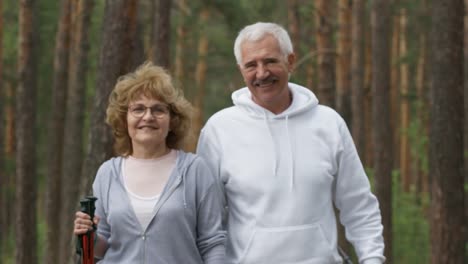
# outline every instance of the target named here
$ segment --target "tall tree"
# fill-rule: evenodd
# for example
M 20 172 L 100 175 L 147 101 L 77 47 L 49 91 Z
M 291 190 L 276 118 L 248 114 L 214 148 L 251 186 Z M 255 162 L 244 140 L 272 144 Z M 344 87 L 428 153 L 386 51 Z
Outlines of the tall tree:
M 402 187 L 404 191 L 409 192 L 411 180 L 410 177 L 410 159 L 409 136 L 409 117 L 410 113 L 409 90 L 409 67 L 407 58 L 408 54 L 407 31 L 407 12 L 406 8 L 400 8 L 400 31 L 399 56 L 405 60 L 399 64 L 400 72 L 400 103 L 399 107 L 400 111 L 400 143 L 399 147 L 400 155 L 400 171 Z
M 16 246 L 15 263 L 20 264 L 33 264 L 37 263 L 36 236 L 36 207 L 37 189 L 35 133 L 36 110 L 37 64 L 36 49 L 38 41 L 37 31 L 33 29 L 33 25 L 38 26 L 35 20 L 36 12 L 35 8 L 36 1 L 32 0 L 20 0 L 19 19 L 18 73 L 18 80 L 16 100 L 16 120 L 17 124 L 16 129 L 16 217 L 15 227 L 16 239 L 15 238 Z
M 5 227 L 7 223 L 6 216 L 7 218 L 7 209 L 8 207 L 6 203 L 7 187 L 7 175 L 5 171 L 5 151 L 4 147 L 5 137 L 5 123 L 6 119 L 4 115 L 5 113 L 5 104 L 6 98 L 5 87 L 3 84 L 3 32 L 3 15 L 0 18 L 0 255 L 2 252 L 3 246 L 7 237 L 8 232 Z M 3 3 L 0 0 L 0 14 L 3 14 Z
M 189 142 L 188 150 L 193 151 L 195 150 L 199 134 L 204 122 L 203 117 L 205 90 L 206 81 L 207 65 L 208 43 L 207 33 L 206 29 L 208 25 L 208 20 L 210 13 L 208 7 L 203 7 L 200 13 L 199 17 L 200 31 L 199 29 L 198 52 L 198 57 L 196 67 L 195 75 L 196 89 L 196 93 L 194 99 L 194 106 L 197 110 L 194 120 L 194 130 L 195 136 L 190 144 Z
M 130 1 L 124 0 L 106 0 L 101 42 L 96 83 L 96 90 L 92 107 L 92 112 L 88 137 L 88 141 L 84 163 L 82 169 L 82 189 L 81 193 L 89 193 L 94 178 L 100 164 L 112 155 L 112 138 L 110 129 L 105 123 L 105 112 L 107 105 L 108 97 L 116 82 L 117 78 L 126 72 L 130 64 L 131 54 L 126 49 L 129 38 L 124 35 L 129 34 L 130 23 L 136 20 L 127 14 L 133 5 L 135 0 Z
M 185 87 L 184 85 L 185 75 L 185 67 L 184 67 L 186 63 L 185 58 L 186 41 L 187 31 L 187 25 L 185 17 L 190 15 L 190 11 L 185 0 L 179 0 L 178 3 L 179 16 L 178 17 L 178 23 L 176 33 L 175 55 L 174 64 L 174 81 Z
M 419 50 L 416 74 L 417 116 L 416 121 L 418 125 L 418 134 L 423 135 L 428 135 L 428 85 L 429 81 L 427 77 L 429 63 L 428 62 L 428 46 L 426 25 L 425 21 L 428 16 L 427 0 L 422 0 L 419 13 L 419 20 L 424 22 L 419 23 L 419 35 L 418 40 L 419 46 Z M 417 155 L 414 155 L 414 163 L 416 167 L 414 173 L 416 177 L 416 184 L 418 193 L 429 193 L 429 184 L 427 170 L 424 166 L 423 160 L 427 160 L 428 153 L 427 148 L 427 144 L 422 140 L 418 140 L 418 151 Z
M 430 172 L 432 181 L 431 188 L 431 253 L 432 263 L 465 263 L 466 231 L 464 200 L 463 138 L 464 103 L 463 86 L 463 29 L 464 4 L 463 0 L 432 0 L 432 26 L 431 37 L 433 53 L 432 58 L 431 116 L 430 137 Z
M 388 263 L 392 263 L 392 197 L 391 192 L 392 180 L 391 176 L 392 168 L 392 144 L 391 129 L 389 121 L 389 113 L 390 107 L 389 102 L 390 80 L 390 45 L 391 21 L 389 1 L 385 0 L 374 0 L 372 3 L 372 14 L 371 18 L 372 34 L 372 95 L 373 99 L 372 118 L 373 125 L 374 167 L 374 177 L 376 193 L 379 199 L 382 216 L 382 221 L 384 226 L 385 254 Z
M 353 2 L 352 11 L 351 48 L 352 49 L 351 56 L 351 102 L 352 124 L 351 126 L 353 138 L 361 158 L 364 157 L 365 144 L 364 129 L 364 76 L 364 54 L 365 42 L 364 44 L 365 37 L 364 32 L 365 4 L 365 0 L 357 0 Z
M 74 213 L 72 213 L 77 206 L 81 174 L 81 169 L 83 153 L 83 136 L 86 82 L 86 70 L 88 66 L 89 31 L 91 15 L 94 1 L 81 0 L 73 2 L 73 25 L 72 30 L 74 33 L 72 37 L 70 57 L 67 65 L 60 65 L 69 69 L 68 84 L 62 87 L 68 87 L 66 94 L 66 107 L 64 124 L 62 124 L 64 131 L 64 135 L 62 147 L 63 159 L 61 170 L 61 199 L 60 222 L 58 226 L 60 231 L 59 246 L 60 263 L 67 263 L 71 256 L 71 235 L 70 230 L 72 230 Z
M 390 98 L 390 121 L 393 131 L 392 135 L 393 139 L 393 146 L 400 146 L 400 136 L 401 132 L 400 127 L 400 103 L 399 105 L 400 97 L 400 92 L 399 88 L 400 84 L 400 67 L 399 67 L 401 59 L 400 56 L 400 24 L 400 12 L 394 12 L 391 23 L 393 27 L 392 29 L 391 52 L 391 75 Z M 400 151 L 394 151 L 393 155 L 394 168 L 399 168 L 400 155 Z M 393 3 L 397 6 L 400 0 L 395 0 Z
M 351 49 L 351 17 L 352 1 L 346 0 L 338 0 L 338 25 L 339 25 L 337 37 L 336 75 L 336 96 L 335 101 L 337 110 L 345 120 L 349 127 L 352 125 L 351 120 L 351 113 L 350 96 L 351 92 L 350 89 L 351 77 L 350 73 Z
M 46 242 L 44 259 L 44 263 L 52 263 L 56 261 L 60 251 L 60 232 L 56 232 L 60 229 L 60 218 L 56 216 L 58 212 L 57 208 L 61 207 L 60 201 L 62 157 L 62 153 L 64 130 L 66 95 L 68 76 L 68 66 L 70 34 L 70 0 L 62 0 L 61 3 L 59 23 L 55 41 L 54 68 L 52 90 L 52 104 L 51 108 L 52 117 L 49 121 L 48 138 L 47 167 L 48 171 L 46 181 L 46 204 L 45 209 L 46 223 Z
M 333 28 L 332 24 L 333 18 L 333 2 L 326 0 L 316 0 L 316 30 L 317 34 L 316 39 L 318 54 L 318 73 L 317 90 L 318 97 L 322 104 L 334 107 L 335 89 L 335 52 L 333 44 Z
M 152 48 L 153 60 L 155 64 L 159 65 L 168 69 L 170 65 L 170 20 L 171 8 L 172 0 L 156 0 L 156 10 L 154 18 L 153 29 L 153 42 Z
M 465 185 L 468 184 L 468 0 L 464 0 L 465 6 L 464 31 L 464 157 L 465 175 Z M 465 219 L 468 219 L 468 195 L 465 194 Z
M 297 58 L 300 58 L 301 54 L 300 53 L 299 43 L 300 43 L 299 21 L 299 8 L 298 1 L 296 0 L 288 0 L 287 3 L 288 11 L 287 9 L 288 25 L 288 31 L 291 37 L 295 53 Z
M 4 116 L 5 120 L 4 141 L 4 161 L 5 169 L 4 174 L 5 188 L 1 195 L 3 194 L 5 207 L 1 209 L 5 214 L 4 216 L 5 226 L 0 226 L 0 230 L 4 237 L 9 237 L 15 228 L 9 228 L 14 226 L 15 221 L 14 219 L 16 214 L 15 197 L 15 177 L 14 173 L 8 164 L 12 164 L 15 158 L 15 114 L 14 107 L 15 89 L 13 89 L 13 84 L 5 80 L 5 76 L 3 76 L 4 81 L 2 84 L 4 88 L 5 92 Z M 7 249 L 6 242 L 3 245 L 3 250 Z

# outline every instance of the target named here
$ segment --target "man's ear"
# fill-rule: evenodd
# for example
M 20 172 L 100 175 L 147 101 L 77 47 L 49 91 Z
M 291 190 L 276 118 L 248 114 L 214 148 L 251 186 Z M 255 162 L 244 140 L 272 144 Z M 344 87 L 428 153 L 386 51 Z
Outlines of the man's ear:
M 294 70 L 296 62 L 296 57 L 295 53 L 290 53 L 292 54 L 289 54 L 287 58 L 288 62 L 288 70 L 290 73 Z

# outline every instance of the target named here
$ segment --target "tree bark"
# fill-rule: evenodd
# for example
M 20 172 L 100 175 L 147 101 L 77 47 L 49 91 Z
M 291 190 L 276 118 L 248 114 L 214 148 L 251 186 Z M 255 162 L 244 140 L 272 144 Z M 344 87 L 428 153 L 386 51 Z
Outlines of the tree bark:
M 184 86 L 185 80 L 185 66 L 184 68 L 186 62 L 185 58 L 185 54 L 186 44 L 185 46 L 187 32 L 187 28 L 184 11 L 187 8 L 185 0 L 179 0 L 179 12 L 181 13 L 178 18 L 178 22 L 176 34 L 176 45 L 175 49 L 174 70 L 174 81 L 184 88 L 184 92 L 186 92 L 185 85 Z
M 3 46 L 0 46 L 0 255 L 2 254 L 3 244 L 4 246 L 7 237 L 8 231 L 5 227 L 7 223 L 7 211 L 8 207 L 6 202 L 7 198 L 7 174 L 5 170 L 5 150 L 4 146 L 5 138 L 5 128 L 6 130 L 5 121 L 6 121 L 5 114 L 5 110 L 6 96 L 5 87 L 3 83 Z M 3 16 L 0 16 L 0 43 L 3 43 Z M 3 14 L 3 3 L 4 2 L 0 1 L 0 14 Z
M 299 21 L 298 2 L 297 0 L 296 0 L 287 0 L 287 9 L 288 27 L 288 31 L 292 41 L 294 51 L 296 55 L 296 58 L 301 58 L 300 50 L 299 46 L 300 42 Z
M 468 0 L 464 0 L 465 5 L 464 28 L 464 170 L 465 168 L 464 175 L 465 175 L 464 180 L 464 184 L 467 185 L 468 183 Z M 468 217 L 468 195 L 465 194 L 465 222 Z M 468 241 L 468 232 L 466 233 L 467 237 L 466 241 Z
M 334 108 L 335 88 L 335 52 L 332 39 L 333 37 L 333 26 L 332 28 L 333 14 L 332 1 L 326 0 L 316 0 L 316 14 L 317 38 L 316 36 L 318 55 L 318 70 L 317 93 L 320 103 Z
M 4 218 L 5 226 L 0 226 L 0 230 L 5 237 L 9 237 L 14 230 L 13 225 L 14 227 L 16 213 L 15 198 L 15 172 L 9 164 L 13 164 L 16 156 L 15 151 L 15 113 L 14 109 L 15 91 L 11 82 L 4 81 L 3 85 L 5 89 L 5 99 L 6 99 L 4 107 L 5 111 L 5 132 L 4 151 L 5 177 L 6 187 L 5 185 L 6 192 L 1 194 L 4 195 L 6 207 L 4 208 L 5 214 Z M 5 242 L 4 244 L 4 250 L 8 249 Z
M 170 65 L 170 20 L 171 8 L 172 0 L 156 0 L 156 13 L 154 18 L 153 29 L 153 42 L 152 49 L 153 59 L 154 63 L 167 69 L 169 69 Z
M 463 20 L 464 5 L 462 0 L 433 0 L 432 5 L 432 27 L 431 38 L 433 51 L 432 56 L 431 119 L 430 144 L 430 172 L 432 180 L 431 193 L 431 253 L 432 263 L 465 263 L 466 229 L 464 201 L 463 138 L 464 103 L 463 86 Z
M 369 25 L 365 33 L 365 64 L 364 71 L 365 69 L 364 78 L 364 116 L 365 138 L 371 139 L 373 134 L 372 109 L 372 74 L 373 70 L 372 53 L 372 48 L 373 44 L 371 38 L 371 29 Z M 373 167 L 374 161 L 374 157 L 373 150 L 374 146 L 373 140 L 367 140 L 365 146 L 365 150 L 364 163 L 366 167 Z
M 208 39 L 206 33 L 206 29 L 210 13 L 207 7 L 204 7 L 200 14 L 200 25 L 198 47 L 198 56 L 196 68 L 195 82 L 196 92 L 194 99 L 194 106 L 197 110 L 195 114 L 193 125 L 194 138 L 189 145 L 187 151 L 195 151 L 199 135 L 204 122 L 203 116 L 204 112 L 205 85 L 206 83 L 207 61 L 208 47 Z
M 92 113 L 88 137 L 88 141 L 84 163 L 82 170 L 82 193 L 90 193 L 91 185 L 99 167 L 106 159 L 110 158 L 113 152 L 112 147 L 113 142 L 110 129 L 105 123 L 105 112 L 107 105 L 109 95 L 115 84 L 118 77 L 125 73 L 125 69 L 129 69 L 131 55 L 125 48 L 129 46 L 124 42 L 130 38 L 125 37 L 131 21 L 132 21 L 128 15 L 128 10 L 134 3 L 124 0 L 107 0 L 106 2 L 98 67 L 96 83 L 96 92 L 92 107 Z
M 390 98 L 390 120 L 393 131 L 392 135 L 393 141 L 393 146 L 400 146 L 400 137 L 401 133 L 400 124 L 400 88 L 399 90 L 400 82 L 400 24 L 400 12 L 395 12 L 391 22 L 393 26 L 392 30 L 391 63 L 391 75 Z M 400 168 L 400 151 L 394 151 L 393 155 L 393 164 L 394 168 Z
M 428 96 L 429 92 L 428 85 L 429 87 L 428 74 L 428 47 L 426 25 L 425 23 L 420 23 L 419 38 L 419 52 L 416 75 L 416 92 L 418 100 L 417 105 L 417 110 L 418 134 L 428 136 L 428 116 L 429 118 L 428 109 Z M 415 173 L 417 186 L 417 190 L 419 194 L 429 194 L 429 183 L 427 169 L 422 161 L 428 159 L 428 150 L 426 142 L 419 141 L 419 151 L 417 157 L 414 157 L 417 164 Z M 427 0 L 422 0 L 419 15 L 421 19 L 426 19 L 428 16 Z
M 390 80 L 390 46 L 391 20 L 389 2 L 386 0 L 374 0 L 372 4 L 372 15 L 371 19 L 372 33 L 372 92 L 373 102 L 372 117 L 374 132 L 373 136 L 374 150 L 374 177 L 376 194 L 379 199 L 384 229 L 385 251 L 384 253 L 387 258 L 387 263 L 393 263 L 392 258 L 392 197 L 391 193 L 392 179 L 392 146 L 391 127 L 388 121 L 390 108 L 389 102 Z
M 61 187 L 62 152 L 64 133 L 66 94 L 68 83 L 68 68 L 70 37 L 70 0 L 61 0 L 60 16 L 56 38 L 54 60 L 54 68 L 52 92 L 52 117 L 49 122 L 47 165 L 48 171 L 46 177 L 46 204 L 45 208 L 46 226 L 46 243 L 45 248 L 44 263 L 52 263 L 56 261 L 60 251 L 60 232 L 56 232 L 60 229 L 60 218 L 56 215 L 61 211 L 56 209 L 61 207 L 61 199 L 60 195 Z
M 71 43 L 71 54 L 68 63 L 69 74 L 68 85 L 64 85 L 68 88 L 66 99 L 66 110 L 64 126 L 64 137 L 62 146 L 63 160 L 61 171 L 61 192 L 60 228 L 59 251 L 61 263 L 68 263 L 73 255 L 72 244 L 73 238 L 71 232 L 73 228 L 74 211 L 78 206 L 79 197 L 78 199 L 81 174 L 81 169 L 83 157 L 83 135 L 84 119 L 86 84 L 86 69 L 88 68 L 89 30 L 94 1 L 81 0 L 74 2 L 73 9 L 73 40 Z
M 16 245 L 15 263 L 20 264 L 33 264 L 37 263 L 37 255 L 36 244 L 37 238 L 36 221 L 37 180 L 36 169 L 35 146 L 36 96 L 37 78 L 36 74 L 37 66 L 36 49 L 38 41 L 38 36 L 33 28 L 39 26 L 35 22 L 36 13 L 35 8 L 36 1 L 30 0 L 20 0 L 19 19 L 18 73 L 18 81 L 16 101 L 16 142 L 16 217 L 15 221 Z
M 400 73 L 400 114 L 400 143 L 399 148 L 401 184 L 404 191 L 409 192 L 411 183 L 410 174 L 410 158 L 409 135 L 409 114 L 409 66 L 407 61 L 399 63 Z M 407 58 L 408 54 L 407 41 L 407 12 L 405 8 L 400 8 L 400 42 L 399 46 L 400 50 L 399 52 L 400 58 Z
M 354 0 L 352 8 L 352 25 L 351 36 L 352 40 L 351 43 L 352 47 L 351 58 L 351 94 L 352 132 L 353 138 L 359 154 L 363 160 L 365 147 L 364 126 L 364 69 L 365 65 L 364 60 L 365 36 L 364 32 L 365 10 L 365 0 Z
M 352 117 L 351 112 L 351 98 L 350 100 L 351 91 L 350 87 L 351 81 L 350 67 L 351 59 L 351 17 L 352 1 L 346 0 L 338 0 L 338 23 L 339 27 L 337 37 L 337 46 L 336 69 L 336 97 L 335 99 L 336 109 L 344 119 L 350 128 L 352 124 L 351 121 Z

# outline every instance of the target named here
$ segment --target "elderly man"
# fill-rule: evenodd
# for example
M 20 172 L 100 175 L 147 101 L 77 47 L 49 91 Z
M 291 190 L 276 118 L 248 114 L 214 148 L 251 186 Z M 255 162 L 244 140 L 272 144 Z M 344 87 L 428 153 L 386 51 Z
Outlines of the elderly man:
M 234 105 L 215 114 L 209 119 L 201 133 L 197 152 L 203 156 L 219 180 L 221 188 L 224 193 L 227 216 L 226 222 L 228 232 L 227 253 L 227 263 L 266 264 L 313 264 L 342 263 L 337 244 L 337 231 L 333 204 L 339 209 L 341 222 L 346 228 L 346 237 L 353 245 L 362 264 L 380 264 L 385 261 L 381 219 L 378 201 L 370 190 L 370 185 L 344 120 L 333 109 L 319 104 L 315 95 L 308 89 L 288 81 L 296 61 L 289 35 L 281 26 L 271 23 L 256 23 L 241 30 L 235 42 L 234 51 L 238 66 L 247 86 L 236 91 L 232 95 Z

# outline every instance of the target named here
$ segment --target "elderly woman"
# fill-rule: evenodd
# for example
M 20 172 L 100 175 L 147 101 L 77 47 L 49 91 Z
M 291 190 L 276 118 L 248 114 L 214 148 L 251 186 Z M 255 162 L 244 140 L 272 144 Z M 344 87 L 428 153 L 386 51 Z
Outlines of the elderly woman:
M 188 133 L 190 126 L 191 105 L 173 85 L 170 77 L 163 68 L 146 63 L 132 73 L 121 77 L 110 95 L 106 121 L 111 126 L 115 139 L 115 150 L 118 156 L 103 163 L 97 173 L 93 186 L 94 195 L 98 198 L 96 202 L 95 222 L 98 226 L 95 247 L 95 256 L 102 259 L 100 263 L 178 263 L 191 264 L 224 262 L 224 250 L 225 232 L 221 230 L 221 201 L 215 179 L 207 168 L 202 159 L 179 149 Z M 89 215 L 77 211 L 74 223 L 74 233 L 77 235 L 86 233 L 92 225 Z

